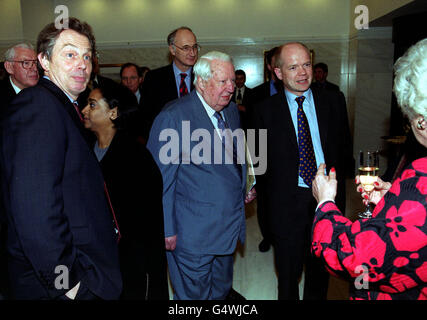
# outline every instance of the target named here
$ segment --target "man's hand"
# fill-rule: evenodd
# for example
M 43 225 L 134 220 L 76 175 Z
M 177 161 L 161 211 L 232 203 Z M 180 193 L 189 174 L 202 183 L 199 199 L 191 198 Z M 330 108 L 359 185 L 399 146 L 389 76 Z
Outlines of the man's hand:
M 238 109 L 239 111 L 246 112 L 246 107 L 244 105 L 238 104 Z
M 254 200 L 255 199 L 257 195 L 255 187 L 253 187 L 248 193 L 245 198 L 245 204 L 247 204 Z
M 334 168 L 331 168 L 329 176 L 325 176 L 324 173 L 326 166 L 324 163 L 320 164 L 316 175 L 312 185 L 312 192 L 314 196 L 318 203 L 328 200 L 334 201 L 336 196 L 337 190 L 337 186 L 336 173 Z
M 76 296 L 79 289 L 80 283 L 79 281 L 79 283 L 65 294 L 69 299 L 74 300 Z
M 173 235 L 175 236 L 167 237 L 165 239 L 165 246 L 166 250 L 172 251 L 175 250 L 177 241 L 177 235 Z

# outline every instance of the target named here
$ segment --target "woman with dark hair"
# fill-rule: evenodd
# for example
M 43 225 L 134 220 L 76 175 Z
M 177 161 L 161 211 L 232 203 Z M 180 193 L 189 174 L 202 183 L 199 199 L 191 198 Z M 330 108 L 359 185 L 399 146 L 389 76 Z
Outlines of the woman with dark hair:
M 162 193 L 162 177 L 157 166 L 148 150 L 133 137 L 126 133 L 126 127 L 127 119 L 132 116 L 133 109 L 122 103 L 123 100 L 118 92 L 97 88 L 90 92 L 87 106 L 82 110 L 85 127 L 95 133 L 97 139 L 94 146 L 94 151 L 100 163 L 113 207 L 117 218 L 121 236 L 119 247 L 120 262 L 123 281 L 123 291 L 120 299 L 168 300 L 168 293 L 163 220 Z

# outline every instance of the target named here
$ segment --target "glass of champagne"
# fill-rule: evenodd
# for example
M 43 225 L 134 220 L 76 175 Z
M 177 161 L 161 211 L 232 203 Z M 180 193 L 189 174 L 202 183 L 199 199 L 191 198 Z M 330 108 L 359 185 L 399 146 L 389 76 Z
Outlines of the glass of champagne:
M 366 194 L 370 195 L 370 194 L 374 189 L 374 183 L 377 179 L 379 170 L 379 158 L 378 151 L 360 151 L 359 156 L 359 174 L 360 182 Z M 372 213 L 370 209 L 370 205 L 369 202 L 366 206 L 365 211 L 358 214 L 359 218 L 372 218 Z

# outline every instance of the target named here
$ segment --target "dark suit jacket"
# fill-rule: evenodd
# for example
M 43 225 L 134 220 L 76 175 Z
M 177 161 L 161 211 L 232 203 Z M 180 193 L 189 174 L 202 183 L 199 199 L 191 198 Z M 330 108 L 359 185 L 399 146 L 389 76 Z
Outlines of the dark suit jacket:
M 9 104 L 16 95 L 15 91 L 12 86 L 10 82 L 10 79 L 11 78 L 7 77 L 1 81 L 0 84 L 0 98 L 1 96 L 0 103 L 0 112 Z
M 0 293 L 5 299 L 9 298 L 9 290 L 7 264 L 7 253 L 6 249 L 7 231 L 7 223 L 3 205 L 1 198 L 0 200 Z M 10 78 L 8 75 L 5 79 L 0 82 L 0 114 L 5 112 L 6 108 L 10 103 L 15 96 L 16 98 L 16 94 L 10 82 Z M 1 171 L 0 174 L 1 177 Z
M 13 297 L 19 299 L 45 299 L 62 298 L 66 291 L 81 283 L 78 295 L 87 296 L 94 295 L 104 299 L 115 299 L 119 297 L 122 287 L 118 256 L 117 241 L 113 226 L 112 217 L 105 194 L 102 173 L 97 160 L 84 137 L 85 130 L 70 100 L 52 81 L 42 78 L 36 86 L 23 90 L 9 106 L 1 121 L 0 132 L 0 167 L 2 174 L 3 197 L 8 223 L 8 236 L 9 268 Z M 57 266 L 65 266 L 68 271 L 69 287 L 61 288 L 56 281 L 61 274 L 65 277 L 64 271 L 58 274 Z
M 328 81 L 324 81 L 326 82 L 324 84 L 316 83 L 318 82 L 313 82 L 311 86 L 313 89 L 313 87 L 317 87 L 318 89 L 325 90 L 331 90 L 340 91 L 340 90 L 339 86 Z
M 172 63 L 168 65 L 149 71 L 145 76 L 141 92 L 142 98 L 142 112 L 145 118 L 149 118 L 149 127 L 150 129 L 155 118 L 166 104 L 167 103 L 178 98 L 177 87 Z M 193 81 L 194 79 L 194 75 L 192 75 L 190 92 L 194 89 Z
M 245 107 L 246 111 L 239 111 L 241 122 L 241 126 L 243 129 L 247 129 L 249 124 L 249 116 L 247 115 L 251 114 L 251 111 L 249 110 L 252 106 L 252 94 L 253 90 L 252 89 L 245 86 L 245 89 L 242 102 L 241 104 Z M 231 100 L 232 102 L 236 102 L 236 97 L 237 87 L 236 87 Z
M 167 279 L 162 199 L 162 176 L 149 151 L 142 145 L 136 142 L 134 138 L 118 130 L 100 164 L 120 228 L 122 237 L 119 244 L 120 264 L 123 280 L 123 288 L 122 299 L 169 299 Z
M 168 103 L 155 120 L 151 130 L 147 146 L 160 169 L 163 179 L 163 201 L 165 228 L 165 237 L 177 235 L 177 247 L 181 248 L 194 254 L 229 255 L 233 253 L 238 239 L 243 243 L 245 236 L 245 224 L 244 203 L 246 180 L 246 165 L 242 165 L 240 175 L 233 164 L 215 163 L 214 158 L 215 144 L 222 146 L 222 154 L 225 154 L 224 148 L 215 129 L 194 89 L 189 95 Z M 187 153 L 202 142 L 191 140 L 185 133 L 182 127 L 183 121 L 189 121 L 190 130 L 203 129 L 209 131 L 209 148 L 202 153 L 209 152 L 209 163 L 196 163 L 195 159 Z M 178 147 L 179 153 L 170 156 L 177 157 L 178 163 L 168 163 L 161 158 L 168 146 L 159 137 L 164 129 L 174 130 L 180 138 L 168 143 L 173 148 Z M 224 110 L 226 120 L 231 130 L 239 128 L 240 121 L 236 105 L 231 102 Z M 190 150 L 180 148 L 181 140 L 188 141 Z
M 267 170 L 264 176 L 256 181 L 262 183 L 265 194 L 271 232 L 276 235 L 283 236 L 293 228 L 293 222 L 298 218 L 293 215 L 292 205 L 298 184 L 299 153 L 296 134 L 284 91 L 280 89 L 279 93 L 264 100 L 255 106 L 256 129 L 267 129 Z M 322 147 L 328 172 L 334 166 L 337 172 L 338 188 L 337 202 L 341 207 L 345 207 L 345 176 L 349 166 L 353 166 L 352 147 L 344 96 L 338 92 L 325 92 L 321 94 L 313 88 L 313 96 L 315 104 Z

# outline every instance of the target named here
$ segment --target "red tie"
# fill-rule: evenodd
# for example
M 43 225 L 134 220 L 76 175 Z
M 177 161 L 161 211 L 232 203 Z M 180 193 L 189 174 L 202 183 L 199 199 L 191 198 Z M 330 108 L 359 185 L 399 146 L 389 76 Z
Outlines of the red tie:
M 79 117 L 81 122 L 84 122 L 84 120 L 82 116 L 78 107 L 77 101 L 76 103 L 74 100 L 73 105 Z
M 179 86 L 180 97 L 182 97 L 188 94 L 188 89 L 185 82 L 185 79 L 187 75 L 186 73 L 182 73 L 180 74 L 181 78 L 180 87 Z

